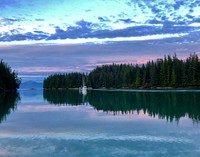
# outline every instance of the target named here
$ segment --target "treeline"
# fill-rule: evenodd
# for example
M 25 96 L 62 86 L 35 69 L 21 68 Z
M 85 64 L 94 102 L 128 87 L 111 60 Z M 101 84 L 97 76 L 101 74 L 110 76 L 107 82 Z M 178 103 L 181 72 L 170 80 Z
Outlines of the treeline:
M 113 88 L 128 87 L 164 87 L 168 87 L 173 86 L 171 87 L 200 86 L 200 62 L 198 57 L 196 54 L 192 54 L 185 60 L 178 59 L 175 54 L 172 58 L 170 55 L 164 57 L 164 59 L 158 59 L 155 61 L 149 61 L 148 63 L 141 66 L 137 65 L 133 66 L 134 65 L 107 65 L 100 67 L 98 67 L 92 71 L 89 75 L 92 87 L 97 88 L 104 87 L 108 88 L 115 87 Z
M 178 59 L 176 55 L 172 56 L 169 55 L 164 57 L 163 59 L 158 59 L 155 61 L 149 61 L 148 63 L 141 65 L 122 64 L 120 65 L 112 64 L 114 65 L 105 65 L 101 67 L 96 68 L 87 75 L 78 73 L 64 74 L 59 74 L 53 75 L 44 80 L 44 88 L 61 88 L 80 87 L 82 84 L 82 78 L 84 77 L 86 81 L 86 86 L 94 88 L 103 88 L 101 87 L 110 88 L 136 88 L 143 87 L 141 88 L 160 87 L 181 87 L 196 86 L 200 86 L 200 61 L 197 54 L 191 54 L 186 60 Z
M 16 72 L 14 71 L 12 71 L 11 67 L 6 63 L 1 60 L 0 63 L 0 91 L 15 91 L 19 88 L 21 81 L 18 77 Z
M 79 73 L 72 73 L 68 74 L 55 74 L 50 76 L 45 79 L 44 78 L 43 87 L 47 89 L 50 88 L 54 89 L 63 88 L 80 88 L 78 87 L 82 86 L 82 80 L 84 76 L 87 77 L 83 74 Z

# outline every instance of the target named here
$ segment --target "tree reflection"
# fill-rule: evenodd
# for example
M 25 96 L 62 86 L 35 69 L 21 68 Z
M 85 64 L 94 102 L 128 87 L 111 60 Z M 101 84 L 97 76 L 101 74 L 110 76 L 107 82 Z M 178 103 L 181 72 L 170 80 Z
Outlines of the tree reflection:
M 200 92 L 128 92 L 122 91 L 124 92 L 114 91 L 89 91 L 85 98 L 81 95 L 80 95 L 78 91 L 73 90 L 61 91 L 54 90 L 52 91 L 48 90 L 44 90 L 44 97 L 49 103 L 56 104 L 81 105 L 80 104 L 88 103 L 92 106 L 97 110 L 102 110 L 106 112 L 111 112 L 116 115 L 120 113 L 125 114 L 130 114 L 134 111 L 138 112 L 142 111 L 150 116 L 154 117 L 157 116 L 162 119 L 166 119 L 169 121 L 178 121 L 182 117 L 188 117 L 199 122 L 200 118 Z
M 74 106 L 76 105 L 80 105 L 86 101 L 84 100 L 82 95 L 80 95 L 78 90 L 44 90 L 43 93 L 43 98 L 49 102 L 49 103 L 59 105 L 70 105 Z
M 13 111 L 16 109 L 17 103 L 20 99 L 19 94 L 16 92 L 1 92 L 0 95 L 0 123 L 1 123 L 5 120 L 6 120 L 7 115 L 8 115 Z

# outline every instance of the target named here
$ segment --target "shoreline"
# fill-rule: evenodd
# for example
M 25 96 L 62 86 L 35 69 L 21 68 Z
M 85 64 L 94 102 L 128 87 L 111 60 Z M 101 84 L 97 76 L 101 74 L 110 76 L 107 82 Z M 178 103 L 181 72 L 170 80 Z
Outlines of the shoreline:
M 191 87 L 175 87 L 177 88 L 173 87 L 158 87 L 142 88 L 144 87 L 136 88 L 87 88 L 87 90 L 92 90 L 107 91 L 200 91 L 200 87 L 194 87 L 196 88 L 189 86 Z M 79 88 L 56 88 L 58 89 L 54 88 L 43 88 L 43 90 L 79 90 Z

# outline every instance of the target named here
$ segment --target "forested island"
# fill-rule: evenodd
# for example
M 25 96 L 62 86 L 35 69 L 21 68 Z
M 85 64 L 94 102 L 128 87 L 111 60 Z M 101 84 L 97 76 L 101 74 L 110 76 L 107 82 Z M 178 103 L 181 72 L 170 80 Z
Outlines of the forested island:
M 12 71 L 11 67 L 6 63 L 1 60 L 0 63 L 0 91 L 15 91 L 19 88 L 21 81 L 18 77 L 17 73 L 14 71 Z
M 97 88 L 142 88 L 146 89 L 153 88 L 159 88 L 157 87 L 164 88 L 175 88 L 179 87 L 184 88 L 189 87 L 194 88 L 198 88 L 200 85 L 200 62 L 199 58 L 197 54 L 194 53 L 184 60 L 178 58 L 176 55 L 172 56 L 169 55 L 164 57 L 163 59 L 158 59 L 155 61 L 150 61 L 145 64 L 140 65 L 124 64 L 119 64 L 105 65 L 98 67 L 93 70 L 88 74 L 80 73 L 58 74 L 51 75 L 44 80 L 43 88 L 47 89 L 51 89 L 66 88 L 64 89 L 73 88 L 77 88 L 82 86 L 82 80 L 84 79 L 86 84 L 88 87 Z

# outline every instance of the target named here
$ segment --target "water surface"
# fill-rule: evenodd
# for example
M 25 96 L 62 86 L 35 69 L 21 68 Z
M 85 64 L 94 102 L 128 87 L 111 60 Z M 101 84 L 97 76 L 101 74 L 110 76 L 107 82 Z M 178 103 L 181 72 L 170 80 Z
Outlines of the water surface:
M 147 91 L 88 91 L 87 95 L 83 96 L 76 90 L 58 91 L 26 90 L 14 95 L 1 95 L 0 130 L 0 156 L 17 156 L 21 157 L 50 156 L 60 157 L 65 156 L 117 156 L 166 157 L 189 157 L 200 156 L 200 129 L 199 125 L 200 115 L 200 91 L 168 91 L 170 92 Z

